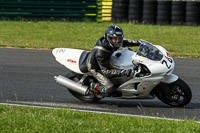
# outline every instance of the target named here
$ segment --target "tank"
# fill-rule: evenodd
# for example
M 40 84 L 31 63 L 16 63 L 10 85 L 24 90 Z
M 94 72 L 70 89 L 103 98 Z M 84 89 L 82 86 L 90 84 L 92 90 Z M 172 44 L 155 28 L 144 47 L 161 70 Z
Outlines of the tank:
M 135 52 L 134 52 L 130 50 L 118 50 L 114 52 L 111 56 L 109 62 L 112 68 L 121 69 L 125 69 L 125 70 L 129 69 L 133 69 L 134 65 L 133 66 L 133 61 L 132 56 L 133 56 Z

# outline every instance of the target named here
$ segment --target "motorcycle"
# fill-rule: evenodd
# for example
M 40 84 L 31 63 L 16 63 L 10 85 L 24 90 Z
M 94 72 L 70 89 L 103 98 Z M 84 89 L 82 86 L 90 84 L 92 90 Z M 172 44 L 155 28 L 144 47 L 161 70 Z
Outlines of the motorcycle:
M 117 69 L 135 69 L 140 70 L 135 76 L 131 77 L 116 77 L 111 79 L 112 83 L 116 86 L 116 91 L 110 96 L 114 98 L 129 99 L 152 99 L 156 97 L 166 104 L 175 107 L 181 107 L 187 105 L 190 101 L 192 97 L 192 93 L 190 87 L 181 79 L 176 75 L 172 73 L 175 67 L 175 63 L 172 57 L 166 49 L 159 45 L 154 45 L 149 42 L 140 39 L 140 45 L 136 51 L 129 49 L 120 49 L 114 52 L 109 59 L 110 67 Z M 56 48 L 52 50 L 52 52 L 58 62 L 68 68 L 67 74 L 65 76 L 59 75 L 54 77 L 57 83 L 67 88 L 72 95 L 79 99 L 83 101 L 92 102 L 96 102 L 102 99 L 97 97 L 90 88 L 90 83 L 94 82 L 98 82 L 87 70 L 87 58 L 90 52 L 84 50 L 67 48 Z

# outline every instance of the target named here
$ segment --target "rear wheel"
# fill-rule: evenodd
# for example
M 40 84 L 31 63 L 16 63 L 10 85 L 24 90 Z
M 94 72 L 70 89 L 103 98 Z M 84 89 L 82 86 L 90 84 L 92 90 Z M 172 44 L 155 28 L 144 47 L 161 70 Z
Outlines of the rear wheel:
M 96 102 L 100 100 L 100 98 L 97 98 L 93 93 L 89 92 L 89 94 L 85 96 L 76 92 L 72 91 L 73 90 L 68 89 L 71 94 L 78 99 L 82 101 L 91 102 Z M 70 72 L 68 73 L 67 73 L 66 77 L 76 82 L 79 82 L 82 76 L 79 75 L 75 73 L 71 72 Z M 88 86 L 89 86 L 89 82 L 87 83 L 84 84 Z
M 171 106 L 177 107 L 181 107 L 186 105 L 190 102 L 192 97 L 192 93 L 189 87 L 184 81 L 179 78 L 178 80 L 170 84 L 160 83 L 157 87 L 156 92 L 156 96 L 163 102 Z

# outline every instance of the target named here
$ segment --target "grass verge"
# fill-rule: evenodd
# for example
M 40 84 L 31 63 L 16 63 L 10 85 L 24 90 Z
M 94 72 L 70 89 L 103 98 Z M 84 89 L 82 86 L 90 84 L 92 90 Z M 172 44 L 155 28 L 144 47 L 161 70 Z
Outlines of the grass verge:
M 35 48 L 46 48 L 51 49 L 56 47 L 60 47 L 77 48 L 89 50 L 93 47 L 99 37 L 103 36 L 107 27 L 114 23 L 106 23 L 84 22 L 30 22 L 0 21 L 0 46 L 7 47 Z M 126 38 L 133 39 L 137 40 L 142 39 L 152 42 L 152 43 L 164 46 L 173 56 L 192 57 L 200 58 L 200 27 L 180 26 L 169 26 L 147 25 L 142 25 L 126 24 L 120 23 L 122 24 L 115 24 L 122 27 Z
M 90 133 L 106 132 L 111 133 L 126 133 L 131 132 L 138 133 L 136 132 L 145 133 L 200 133 L 200 128 L 199 124 L 191 120 L 177 121 L 146 118 L 133 117 L 103 114 L 90 113 L 84 112 L 74 111 L 63 109 L 47 109 L 28 107 L 9 106 L 1 105 L 0 108 L 0 129 L 1 133 L 36 133 L 34 132 L 48 133 L 55 132 L 62 133 L 66 132 L 83 133 L 85 132 Z

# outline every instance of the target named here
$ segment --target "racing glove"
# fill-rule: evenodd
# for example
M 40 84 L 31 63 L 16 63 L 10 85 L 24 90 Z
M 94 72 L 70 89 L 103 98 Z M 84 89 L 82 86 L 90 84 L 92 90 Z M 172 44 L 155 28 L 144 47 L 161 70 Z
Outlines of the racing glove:
M 139 46 L 141 44 L 139 40 L 133 40 L 124 38 L 123 40 L 123 44 L 122 47 L 126 47 Z
M 121 76 L 125 76 L 130 77 L 128 76 L 133 76 L 135 72 L 133 71 L 135 70 L 129 69 L 127 70 L 121 70 Z
M 113 77 L 117 77 L 121 75 L 121 70 L 117 69 L 112 69 L 108 70 L 101 70 L 102 74 L 107 77 L 109 78 Z

